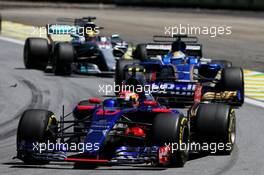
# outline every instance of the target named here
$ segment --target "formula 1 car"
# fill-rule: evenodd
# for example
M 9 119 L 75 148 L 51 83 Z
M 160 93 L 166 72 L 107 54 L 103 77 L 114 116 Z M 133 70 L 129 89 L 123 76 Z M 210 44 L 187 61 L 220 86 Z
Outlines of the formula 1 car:
M 57 75 L 69 75 L 73 72 L 78 73 L 99 74 L 97 73 L 113 74 L 115 69 L 116 59 L 113 55 L 112 51 L 114 47 L 125 52 L 128 48 L 128 44 L 119 37 L 119 35 L 115 34 L 110 37 L 99 36 L 101 27 L 96 26 L 93 21 L 96 17 L 86 17 L 84 18 L 74 20 L 74 25 L 47 25 L 47 36 L 48 40 L 43 38 L 27 38 L 25 42 L 24 51 L 24 64 L 27 69 L 37 69 L 44 70 L 47 72 L 53 72 Z M 67 35 L 72 38 L 70 42 L 53 41 L 52 36 L 54 35 Z
M 45 110 L 35 109 L 26 110 L 21 117 L 18 127 L 17 136 L 17 157 L 27 164 L 46 164 L 52 161 L 68 161 L 75 162 L 77 167 L 84 165 L 113 164 L 131 164 L 150 163 L 156 166 L 183 166 L 187 160 L 190 150 L 185 146 L 195 141 L 202 143 L 222 143 L 227 149 L 216 150 L 220 153 L 230 154 L 235 144 L 235 113 L 231 106 L 224 104 L 206 104 L 198 103 L 189 110 L 188 115 L 184 116 L 180 111 L 171 109 L 161 105 L 149 94 L 145 93 L 136 93 L 129 91 L 122 91 L 118 97 L 106 99 L 102 102 L 99 98 L 92 98 L 79 102 L 72 113 L 61 116 L 58 122 L 53 112 Z M 176 149 L 175 145 L 186 145 L 181 149 Z M 64 120 L 70 116 L 73 116 L 74 120 Z
M 203 94 L 214 92 L 216 98 L 214 99 L 226 102 L 231 105 L 239 107 L 244 103 L 244 76 L 241 68 L 233 67 L 230 62 L 223 60 L 214 60 L 202 58 L 202 46 L 196 43 L 197 37 L 177 36 L 174 38 L 168 38 L 176 40 L 171 44 L 165 43 L 158 43 L 142 45 L 143 44 L 138 45 L 134 53 L 134 60 L 127 60 L 121 59 L 116 63 L 115 80 L 116 84 L 120 85 L 127 79 L 133 75 L 138 74 L 143 75 L 146 83 L 157 88 L 166 90 L 151 93 L 157 98 L 164 98 L 169 101 L 169 105 L 172 107 L 179 107 L 179 105 L 184 106 L 193 104 L 193 99 L 194 91 L 198 82 L 203 83 Z M 195 39 L 195 41 L 182 42 L 181 38 Z M 166 36 L 164 41 L 168 42 Z M 168 50 L 169 47 L 171 51 Z

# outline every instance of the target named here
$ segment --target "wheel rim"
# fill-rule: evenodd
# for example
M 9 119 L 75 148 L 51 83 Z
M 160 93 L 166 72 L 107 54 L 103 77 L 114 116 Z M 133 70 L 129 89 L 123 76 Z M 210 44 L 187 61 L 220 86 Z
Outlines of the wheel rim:
M 232 111 L 230 115 L 231 120 L 230 118 L 229 134 L 229 137 L 228 142 L 232 144 L 233 145 L 234 145 L 236 138 L 236 126 L 235 121 L 236 123 L 235 116 L 235 115 L 233 111 Z

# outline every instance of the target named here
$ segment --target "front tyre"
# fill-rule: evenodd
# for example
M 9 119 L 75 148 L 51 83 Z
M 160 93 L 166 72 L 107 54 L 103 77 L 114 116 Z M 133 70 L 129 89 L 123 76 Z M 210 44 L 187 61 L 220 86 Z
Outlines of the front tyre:
M 168 113 L 161 113 L 156 116 L 153 123 L 153 139 L 157 144 L 161 145 L 159 152 L 158 161 L 158 165 L 172 166 L 183 167 L 187 160 L 188 160 L 189 154 L 188 145 L 190 137 L 189 127 L 188 123 L 188 119 L 184 117 L 180 114 Z M 161 151 L 165 151 L 165 155 L 166 154 L 168 153 L 168 155 L 167 159 L 163 159 L 163 157 L 160 157 L 160 153 L 163 154 Z M 168 144 L 171 144 L 168 148 Z M 169 152 L 166 149 L 170 149 Z M 172 145 L 173 143 L 174 145 L 173 147 Z M 176 148 L 175 150 L 173 149 Z
M 33 156 L 33 147 L 33 143 L 37 143 L 55 142 L 56 140 L 55 134 L 57 131 L 57 122 L 55 117 L 53 113 L 49 111 L 45 110 L 37 109 L 34 109 L 30 110 L 26 110 L 22 115 L 19 122 L 17 133 L 17 157 L 22 160 L 25 164 L 46 164 L 50 161 L 38 159 Z
M 232 151 L 234 147 L 236 138 L 236 118 L 234 109 L 228 105 L 224 104 L 201 104 L 198 108 L 196 118 L 195 120 L 196 138 L 200 143 L 215 144 L 217 144 L 217 150 L 201 150 L 204 152 L 208 152 L 220 154 L 231 154 Z M 221 146 L 219 145 L 225 145 L 223 150 L 223 146 L 219 147 Z

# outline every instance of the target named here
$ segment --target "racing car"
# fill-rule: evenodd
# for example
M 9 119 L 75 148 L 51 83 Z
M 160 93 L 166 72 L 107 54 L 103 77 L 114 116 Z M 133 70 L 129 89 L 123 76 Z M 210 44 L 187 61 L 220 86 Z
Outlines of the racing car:
M 154 42 L 155 41 L 164 42 L 166 43 L 161 43 L 139 44 L 134 53 L 134 60 L 129 60 L 121 59 L 116 63 L 115 82 L 119 87 L 127 79 L 138 74 L 145 79 L 145 83 L 160 89 L 165 89 L 165 92 L 157 91 L 152 94 L 157 98 L 162 98 L 166 99 L 171 107 L 187 106 L 193 104 L 193 97 L 195 88 L 198 82 L 203 83 L 203 94 L 214 92 L 217 101 L 218 100 L 227 102 L 231 105 L 239 107 L 243 105 L 244 99 L 244 77 L 242 69 L 237 67 L 233 67 L 231 62 L 223 60 L 213 60 L 202 57 L 202 45 L 197 43 L 197 37 L 191 37 L 178 35 L 172 38 L 164 36 L 165 40 L 158 40 L 156 39 L 162 36 L 154 36 Z M 183 38 L 189 39 L 186 41 L 182 41 Z
M 143 92 L 131 92 L 133 91 L 123 91 L 116 97 L 108 98 L 104 100 L 97 98 L 91 98 L 87 100 L 80 101 L 76 106 L 71 113 L 64 115 L 64 111 L 58 121 L 53 112 L 47 110 L 37 109 L 29 109 L 24 112 L 20 119 L 17 134 L 17 157 L 27 164 L 46 164 L 52 161 L 68 161 L 75 162 L 76 167 L 81 167 L 86 165 L 92 167 L 103 164 L 150 164 L 154 166 L 178 166 L 182 167 L 188 159 L 190 151 L 186 145 L 196 141 L 199 143 L 221 143 L 229 148 L 222 150 L 217 150 L 218 153 L 231 154 L 235 143 L 235 113 L 232 107 L 226 104 L 215 104 L 197 103 L 189 109 L 188 114 L 185 115 L 181 112 L 175 109 L 171 109 L 161 105 L 153 98 L 151 94 Z M 176 149 L 176 145 L 185 145 L 182 149 Z M 82 144 L 82 146 L 75 146 Z
M 95 17 L 85 17 L 74 20 L 74 25 L 52 24 L 47 25 L 47 39 L 41 38 L 27 38 L 25 42 L 24 51 L 24 64 L 27 69 L 37 69 L 44 70 L 47 72 L 53 72 L 57 75 L 69 75 L 73 72 L 77 73 L 100 74 L 98 73 L 113 74 L 115 69 L 116 59 L 113 55 L 112 51 L 114 47 L 124 52 L 128 49 L 128 45 L 117 33 L 109 37 L 99 35 L 102 28 L 97 26 L 94 22 Z M 70 42 L 54 41 L 52 35 L 66 35 L 72 38 Z

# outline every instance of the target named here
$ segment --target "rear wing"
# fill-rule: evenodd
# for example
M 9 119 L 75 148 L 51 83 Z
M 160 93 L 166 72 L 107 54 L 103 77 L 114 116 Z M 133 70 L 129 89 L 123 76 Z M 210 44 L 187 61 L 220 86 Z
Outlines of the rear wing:
M 96 19 L 97 18 L 93 16 L 90 16 L 86 17 L 74 19 L 74 24 L 75 26 L 79 26 L 83 27 L 88 23 L 94 23 Z
M 176 41 L 181 41 L 187 43 L 185 44 L 190 43 L 198 43 L 198 38 L 194 36 L 181 35 L 167 36 L 158 35 L 154 35 L 153 37 L 153 41 L 155 42 L 162 43 L 169 43 L 169 44 Z
M 186 54 L 189 56 L 193 56 L 202 57 L 202 45 L 200 44 L 198 44 L 198 38 L 194 36 L 180 35 L 168 36 L 164 36 L 154 35 L 153 38 L 154 43 L 150 43 L 146 44 L 146 48 L 148 57 L 155 57 L 159 55 L 162 56 L 166 55 L 171 49 L 171 46 L 173 42 L 180 41 L 184 42 L 186 45 Z
M 171 44 L 155 43 L 148 43 L 146 46 L 147 53 L 148 57 L 155 57 L 159 55 L 163 56 L 167 54 L 171 49 Z M 186 46 L 186 54 L 189 56 L 202 57 L 202 46 L 201 44 L 193 43 L 187 43 Z
M 92 16 L 86 16 L 88 17 L 76 18 L 69 18 L 65 17 L 61 18 L 57 18 L 58 23 L 59 22 L 72 24 L 76 26 L 83 26 L 88 23 L 94 23 L 96 19 L 96 17 Z

